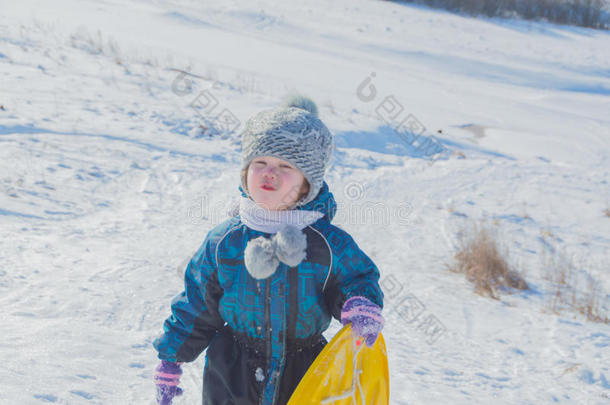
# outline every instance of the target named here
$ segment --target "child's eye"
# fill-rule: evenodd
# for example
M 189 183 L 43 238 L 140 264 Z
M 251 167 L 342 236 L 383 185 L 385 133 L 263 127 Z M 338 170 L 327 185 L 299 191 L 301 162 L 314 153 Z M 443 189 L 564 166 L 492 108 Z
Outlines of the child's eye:
M 282 168 L 292 169 L 292 167 L 288 165 L 282 164 L 279 166 Z

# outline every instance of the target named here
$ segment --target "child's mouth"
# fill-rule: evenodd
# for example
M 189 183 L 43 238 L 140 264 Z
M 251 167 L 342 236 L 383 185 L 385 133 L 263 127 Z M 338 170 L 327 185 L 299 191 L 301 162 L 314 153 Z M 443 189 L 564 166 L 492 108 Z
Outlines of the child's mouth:
M 272 187 L 273 186 L 266 184 L 264 184 L 260 187 L 263 189 L 267 191 L 273 191 L 276 189 Z

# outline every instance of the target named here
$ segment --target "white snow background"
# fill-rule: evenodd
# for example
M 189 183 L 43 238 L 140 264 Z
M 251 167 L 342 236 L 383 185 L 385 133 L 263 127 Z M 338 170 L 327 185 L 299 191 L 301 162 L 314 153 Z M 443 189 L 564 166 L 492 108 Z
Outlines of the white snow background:
M 170 299 L 181 290 L 183 267 L 211 227 L 225 219 L 228 204 L 238 196 L 240 129 L 251 114 L 277 105 L 291 91 L 302 92 L 317 101 L 321 117 L 336 136 L 337 149 L 327 180 L 340 206 L 336 220 L 378 264 L 386 292 L 384 336 L 388 345 L 392 404 L 607 404 L 610 400 L 610 326 L 591 322 L 576 313 L 551 314 L 544 306 L 551 288 L 542 273 L 541 256 L 547 252 L 573 257 L 580 270 L 609 292 L 610 218 L 603 214 L 610 206 L 610 32 L 540 23 L 468 18 L 436 10 L 371 0 L 273 2 L 268 0 L 208 2 L 190 0 L 2 1 L 0 7 L 0 336 L 0 404 L 155 404 L 152 373 L 158 361 L 151 344 L 169 313 Z M 523 270 L 532 290 L 505 295 L 498 301 L 476 295 L 464 277 L 448 270 L 462 227 L 482 219 L 495 225 L 510 251 L 510 261 Z M 200 404 L 203 356 L 184 367 L 184 394 L 175 404 Z M 414 143 L 395 127 L 403 120 L 420 136 Z M 425 325 L 431 319 L 438 327 L 432 335 Z M 202 131 L 211 125 L 225 132 Z M 335 321 L 327 336 L 339 330 Z M 179 69 L 197 76 L 180 76 Z

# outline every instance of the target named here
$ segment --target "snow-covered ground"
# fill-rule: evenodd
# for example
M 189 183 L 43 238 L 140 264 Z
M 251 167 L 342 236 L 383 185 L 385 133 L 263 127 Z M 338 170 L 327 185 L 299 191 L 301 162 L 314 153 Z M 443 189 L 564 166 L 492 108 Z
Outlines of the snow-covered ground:
M 341 207 L 335 221 L 349 231 L 382 270 L 388 322 L 384 335 L 390 352 L 391 404 L 543 404 L 547 403 L 604 404 L 610 401 L 610 327 L 571 313 L 551 314 L 544 310 L 550 287 L 541 273 L 543 252 L 573 256 L 581 271 L 596 279 L 609 300 L 610 220 L 603 212 L 610 204 L 610 33 L 548 24 L 469 19 L 447 13 L 387 2 L 361 0 L 280 2 L 236 0 L 210 3 L 194 0 L 59 0 L 49 1 L 3 1 L 0 24 L 0 302 L 3 312 L 0 340 L 0 404 L 154 404 L 152 372 L 157 362 L 151 343 L 169 312 L 170 298 L 181 290 L 183 266 L 213 224 L 223 221 L 229 201 L 237 197 L 240 128 L 250 114 L 278 104 L 289 91 L 301 91 L 317 101 L 321 117 L 336 135 L 337 150 L 327 180 Z M 464 277 L 447 271 L 463 226 L 482 219 L 495 225 L 533 290 L 494 301 L 474 294 Z M 184 395 L 176 405 L 200 402 L 202 358 L 185 367 Z M 414 147 L 394 125 L 403 120 L 421 136 Z M 211 125 L 226 130 L 222 136 L 202 131 Z M 183 76 L 180 69 L 198 76 Z

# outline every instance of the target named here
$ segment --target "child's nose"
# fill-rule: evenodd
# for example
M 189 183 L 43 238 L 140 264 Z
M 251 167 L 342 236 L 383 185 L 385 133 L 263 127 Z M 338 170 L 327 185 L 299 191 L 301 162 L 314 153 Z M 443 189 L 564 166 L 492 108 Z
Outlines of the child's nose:
M 263 173 L 263 175 L 272 176 L 276 176 L 277 174 L 276 170 L 277 170 L 274 166 L 270 165 L 267 165 L 264 170 Z

